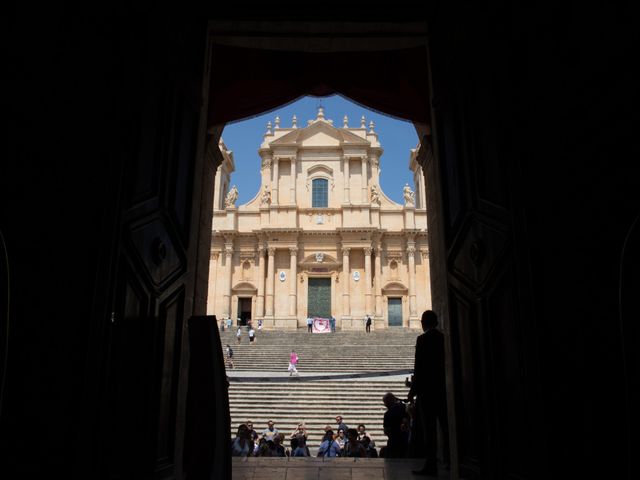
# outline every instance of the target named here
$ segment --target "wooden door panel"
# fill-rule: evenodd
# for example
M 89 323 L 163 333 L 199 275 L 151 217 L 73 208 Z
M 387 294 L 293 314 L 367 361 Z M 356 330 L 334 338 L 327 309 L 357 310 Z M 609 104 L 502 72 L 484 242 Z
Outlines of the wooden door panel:
M 535 397 L 527 394 L 526 385 L 532 382 L 529 376 L 520 315 L 517 306 L 517 283 L 514 273 L 513 265 L 506 263 L 495 282 L 493 290 L 487 293 L 483 315 L 489 324 L 489 343 L 491 347 L 491 368 L 493 384 L 492 415 L 495 419 L 496 428 L 495 435 L 501 454 L 501 464 L 502 474 L 509 478 L 535 478 L 532 466 L 536 463 L 534 438 L 530 435 L 534 427 L 529 423 L 535 416 Z
M 195 279 L 200 206 L 193 203 L 200 200 L 203 183 L 195 181 L 195 172 L 203 159 L 197 158 L 199 147 L 205 143 L 205 129 L 199 127 L 203 94 L 197 79 L 202 79 L 203 51 L 206 45 L 206 28 L 199 35 L 191 31 L 180 43 L 154 44 L 139 86 L 141 102 L 132 109 L 132 124 L 137 126 L 136 133 L 130 140 L 133 146 L 131 160 L 125 166 L 118 255 L 122 260 L 115 281 L 115 289 L 122 292 L 115 297 L 109 364 L 111 398 L 107 406 L 109 423 L 105 428 L 109 451 L 105 467 L 110 478 L 182 478 L 188 363 L 186 320 L 194 314 Z
M 541 437 L 531 402 L 536 397 L 528 386 L 535 382 L 528 373 L 534 370 L 535 360 L 521 335 L 528 329 L 521 323 L 532 315 L 522 312 L 522 305 L 531 305 L 525 296 L 530 293 L 527 277 L 517 272 L 527 271 L 517 263 L 526 257 L 515 253 L 518 246 L 527 243 L 519 240 L 513 226 L 516 215 L 514 193 L 518 187 L 517 169 L 508 158 L 508 147 L 503 140 L 506 126 L 501 123 L 500 95 L 491 88 L 499 82 L 482 63 L 467 71 L 457 70 L 465 62 L 446 62 L 434 53 L 434 105 L 437 124 L 436 135 L 444 217 L 444 238 L 446 255 L 452 361 L 455 388 L 456 440 L 460 464 L 484 478 L 536 478 L 536 453 L 541 449 L 529 439 Z
M 171 162 L 169 170 L 169 177 L 175 181 L 169 182 L 169 190 L 167 198 L 167 207 L 180 234 L 180 238 L 185 246 L 189 243 L 190 222 L 192 207 L 191 202 L 193 193 L 192 189 L 193 181 L 193 159 L 196 154 L 198 128 L 199 106 L 190 101 L 191 96 L 180 95 L 177 99 L 176 112 L 175 117 L 176 121 L 173 127 L 172 136 L 173 140 Z
M 443 176 L 442 181 L 446 198 L 444 204 L 445 217 L 447 221 L 445 227 L 445 231 L 450 234 L 455 233 L 467 210 L 466 179 L 461 169 L 459 154 L 460 145 L 458 139 L 459 125 L 452 116 L 444 116 L 440 118 L 442 124 L 440 127 L 441 138 L 439 144 L 440 153 L 442 157 L 447 159 L 443 166 Z M 446 236 L 450 239 L 450 235 Z
M 171 137 L 171 107 L 173 99 L 171 85 L 163 84 L 162 79 L 153 77 L 148 79 L 141 109 L 141 115 L 137 141 L 138 145 L 137 154 L 127 176 L 127 195 L 129 215 L 136 213 L 134 207 L 143 207 L 147 202 L 151 202 L 153 209 L 158 207 L 158 200 L 162 193 L 161 176 L 166 163 L 167 147 Z
M 187 265 L 185 252 L 176 238 L 175 233 L 171 235 L 174 226 L 160 216 L 154 216 L 145 218 L 129 227 L 133 252 L 140 264 L 148 282 L 158 291 L 164 290 L 169 284 L 186 271 Z
M 118 479 L 127 477 L 127 471 L 136 471 L 140 464 L 139 458 L 148 456 L 149 442 L 153 422 L 152 418 L 153 392 L 145 379 L 152 377 L 154 352 L 153 337 L 154 333 L 151 318 L 153 310 L 152 294 L 144 287 L 144 281 L 136 275 L 136 271 L 127 258 L 123 258 L 120 268 L 119 292 L 115 300 L 115 307 L 111 327 L 110 344 L 107 411 L 105 415 L 106 445 L 105 469 L 109 478 Z
M 461 227 L 449 254 L 450 262 L 449 271 L 474 291 L 481 289 L 486 283 L 491 281 L 490 276 L 496 269 L 505 251 L 507 243 L 506 229 L 504 225 L 479 215 L 469 215 Z
M 483 463 L 484 427 L 482 423 L 485 408 L 483 400 L 481 373 L 480 346 L 478 340 L 478 321 L 476 309 L 472 302 L 468 300 L 462 292 L 454 289 L 450 289 L 450 331 L 452 346 L 452 356 L 454 376 L 454 381 L 457 387 L 455 399 L 456 417 L 458 429 L 458 454 L 461 464 L 472 471 L 479 472 Z
M 180 361 L 182 352 L 184 323 L 185 293 L 184 286 L 180 287 L 160 303 L 158 317 L 159 321 L 157 341 L 159 372 L 159 395 L 157 438 L 156 471 L 160 471 L 172 466 L 176 460 L 176 431 L 175 427 L 177 419 L 178 396 L 180 384 Z

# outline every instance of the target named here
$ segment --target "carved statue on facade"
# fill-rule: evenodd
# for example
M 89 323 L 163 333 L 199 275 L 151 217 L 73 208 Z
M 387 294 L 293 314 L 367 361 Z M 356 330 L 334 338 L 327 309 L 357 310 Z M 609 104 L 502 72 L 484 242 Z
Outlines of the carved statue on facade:
M 233 186 L 229 191 L 226 196 L 225 201 L 225 206 L 228 207 L 235 207 L 235 203 L 238 197 L 238 192 L 237 188 L 234 184 Z
M 405 184 L 404 189 L 403 187 L 403 192 L 405 203 L 405 205 L 415 205 L 415 195 L 413 191 L 411 189 L 408 184 Z
M 269 205 L 271 202 L 271 194 L 270 190 L 268 186 L 265 186 L 261 197 L 261 205 Z
M 371 194 L 370 199 L 372 204 L 375 204 L 380 205 L 381 201 L 380 199 L 379 190 L 378 186 L 375 184 L 371 186 Z

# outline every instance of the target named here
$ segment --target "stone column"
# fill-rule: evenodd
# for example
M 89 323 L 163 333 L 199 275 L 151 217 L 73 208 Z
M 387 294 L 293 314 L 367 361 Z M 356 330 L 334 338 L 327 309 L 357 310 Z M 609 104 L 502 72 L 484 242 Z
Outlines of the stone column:
M 372 285 L 371 257 L 372 248 L 370 247 L 364 247 L 365 263 L 365 283 L 366 281 L 365 290 L 365 307 L 367 315 L 371 315 L 373 308 Z
M 264 318 L 265 298 L 265 259 L 264 257 L 265 249 L 264 245 L 259 245 L 257 249 L 258 267 L 258 287 L 256 303 L 256 318 Z
M 276 249 L 273 247 L 267 247 L 268 257 L 268 261 L 266 281 L 266 306 L 265 317 L 274 317 L 274 299 L 275 269 L 274 271 L 275 263 L 275 253 Z
M 290 247 L 290 272 L 289 276 L 290 280 L 289 307 L 289 316 L 297 316 L 297 259 L 298 247 Z
M 350 317 L 350 273 L 349 256 L 350 248 L 342 248 L 343 260 L 343 274 L 344 272 L 342 290 L 343 288 L 343 317 Z
M 219 256 L 219 252 L 212 252 L 210 258 L 209 281 L 208 285 L 207 306 L 207 314 L 212 315 L 216 314 L 215 307 L 215 294 L 217 279 L 217 264 Z
M 361 201 L 364 204 L 368 203 L 368 180 L 367 163 L 367 159 L 364 155 L 361 159 L 362 184 L 361 187 L 362 188 Z
M 297 204 L 296 199 L 296 156 L 291 157 L 291 165 L 290 170 L 291 174 L 290 179 L 290 199 L 289 203 L 293 205 Z
M 344 180 L 343 178 L 344 186 L 344 195 L 343 204 L 350 204 L 350 185 L 349 162 L 350 162 L 349 157 L 344 157 Z
M 273 163 L 273 178 L 271 184 L 271 205 L 278 205 L 279 201 L 278 197 L 279 175 L 279 157 L 274 156 L 272 161 Z
M 233 249 L 233 242 L 229 242 L 225 244 L 225 281 L 226 285 L 223 291 L 223 304 L 222 313 L 225 319 L 230 316 L 231 310 L 231 305 L 232 273 Z
M 382 317 L 382 296 L 381 291 L 382 283 L 381 260 L 381 256 L 382 252 L 381 243 L 378 243 L 376 247 L 375 256 L 375 299 L 376 311 L 375 313 L 376 317 Z
M 416 290 L 415 267 L 415 246 L 411 243 L 407 248 L 408 263 L 409 273 L 409 293 L 410 317 L 417 317 L 416 298 Z

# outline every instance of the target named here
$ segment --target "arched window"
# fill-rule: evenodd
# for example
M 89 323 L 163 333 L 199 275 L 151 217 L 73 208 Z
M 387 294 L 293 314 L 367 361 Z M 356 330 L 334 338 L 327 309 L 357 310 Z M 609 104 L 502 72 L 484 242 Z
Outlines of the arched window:
M 328 207 L 328 180 L 323 178 L 317 178 L 312 180 L 312 208 L 324 208 Z

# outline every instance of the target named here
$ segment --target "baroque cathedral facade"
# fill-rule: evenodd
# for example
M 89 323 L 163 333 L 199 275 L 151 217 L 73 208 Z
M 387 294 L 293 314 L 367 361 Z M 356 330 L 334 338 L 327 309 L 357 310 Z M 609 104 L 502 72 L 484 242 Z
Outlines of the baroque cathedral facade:
M 366 315 L 373 319 L 373 328 L 404 327 L 419 328 L 421 312 L 431 307 L 425 188 L 423 172 L 416 159 L 419 147 L 410 151 L 409 168 L 413 172 L 414 186 L 404 186 L 404 204 L 395 203 L 381 191 L 379 180 L 382 149 L 372 121 L 367 128 L 364 116 L 358 128 L 351 128 L 345 115 L 342 127 L 335 127 L 320 107 L 316 118 L 300 128 L 294 115 L 291 128 L 281 128 L 279 118 L 269 124 L 259 151 L 261 159 L 261 186 L 255 197 L 245 204 L 236 206 L 238 191 L 229 179 L 235 168 L 233 156 L 221 140 L 222 162 L 215 177 L 213 223 L 207 312 L 222 318 L 240 319 L 241 324 L 262 319 L 265 329 L 293 329 L 306 326 L 306 316 L 328 318 L 334 315 L 338 328 L 345 330 L 363 329 Z

